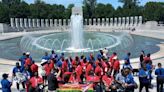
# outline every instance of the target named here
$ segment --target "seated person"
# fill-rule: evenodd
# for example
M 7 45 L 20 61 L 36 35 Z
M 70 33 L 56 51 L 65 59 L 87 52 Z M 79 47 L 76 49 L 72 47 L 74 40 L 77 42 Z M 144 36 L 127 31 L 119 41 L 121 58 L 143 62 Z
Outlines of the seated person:
M 69 79 L 69 82 L 72 83 L 80 83 L 81 81 L 80 77 L 78 77 L 76 72 L 72 73 Z
M 102 78 L 102 80 L 105 86 L 105 90 L 108 91 L 110 90 L 108 89 L 114 89 L 114 85 L 112 85 L 112 84 L 114 80 L 114 78 L 112 77 L 110 72 L 107 72 Z

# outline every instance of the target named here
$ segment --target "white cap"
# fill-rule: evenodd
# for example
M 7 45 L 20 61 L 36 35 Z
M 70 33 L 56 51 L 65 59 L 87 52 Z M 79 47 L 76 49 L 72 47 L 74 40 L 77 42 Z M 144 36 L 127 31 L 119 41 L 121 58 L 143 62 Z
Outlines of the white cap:
M 26 55 L 30 55 L 30 52 L 26 52 Z
M 113 59 L 115 59 L 115 60 L 119 58 L 116 56 L 114 56 Z
M 43 64 L 47 62 L 47 60 L 43 59 L 41 60 L 41 64 Z

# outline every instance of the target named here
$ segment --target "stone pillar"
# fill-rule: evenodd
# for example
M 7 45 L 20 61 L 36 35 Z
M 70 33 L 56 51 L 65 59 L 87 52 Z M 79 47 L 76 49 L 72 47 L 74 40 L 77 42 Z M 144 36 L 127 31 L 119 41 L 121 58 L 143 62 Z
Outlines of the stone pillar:
M 122 20 L 122 26 L 125 26 L 126 24 L 125 17 L 123 17 Z
M 66 23 L 67 25 L 66 20 L 66 19 L 63 19 L 63 26 L 67 26 Z
M 20 23 L 20 27 L 23 28 L 23 19 L 21 18 L 19 18 Z
M 19 25 L 18 18 L 15 18 L 15 24 L 18 29 Z
M 36 27 L 36 24 L 35 19 L 32 19 L 32 27 Z
M 92 25 L 92 19 L 89 19 L 89 25 Z
M 88 19 L 84 19 L 84 25 L 88 25 Z
M 118 19 L 118 26 L 121 26 L 122 24 L 122 20 L 120 16 Z
M 58 26 L 61 26 L 61 19 L 58 19 Z
M 28 19 L 28 27 L 31 28 L 31 19 Z
M 102 17 L 101 26 L 105 26 L 105 19 L 103 18 Z
M 36 19 L 37 23 L 36 21 L 36 26 L 39 27 L 40 27 L 40 19 Z
M 97 25 L 100 26 L 101 25 L 100 22 L 100 18 L 98 18 L 97 21 Z
M 50 27 L 53 27 L 53 19 L 50 19 Z
M 106 18 L 106 26 L 109 26 L 109 18 Z
M 58 25 L 57 20 L 58 19 L 54 19 L 54 26 L 57 26 Z
M 130 17 L 130 26 L 134 26 L 134 22 L 133 17 Z
M 96 18 L 93 18 L 93 24 L 95 27 L 96 23 Z
M 45 27 L 45 24 L 44 19 L 41 19 L 41 27 Z
M 49 27 L 49 23 L 48 19 L 45 19 L 45 23 L 46 27 Z
M 134 18 L 134 26 L 138 26 L 138 17 L 136 15 Z
M 142 25 L 143 18 L 141 17 L 143 16 L 139 16 L 139 21 L 138 25 Z
M 113 18 L 110 18 L 110 26 L 113 26 L 114 22 L 113 24 Z
M 117 18 L 114 18 L 114 26 L 118 26 Z
M 27 28 L 28 27 L 27 23 L 27 19 L 25 17 L 24 20 L 24 27 Z
M 126 26 L 129 26 L 129 17 L 126 17 Z
M 10 18 L 10 23 L 11 27 L 15 27 L 14 20 L 14 18 Z

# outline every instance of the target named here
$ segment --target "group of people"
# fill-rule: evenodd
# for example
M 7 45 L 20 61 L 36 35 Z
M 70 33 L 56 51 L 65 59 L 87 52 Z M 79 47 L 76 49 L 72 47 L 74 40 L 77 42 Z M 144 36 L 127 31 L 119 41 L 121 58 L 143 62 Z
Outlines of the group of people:
M 50 55 L 46 52 L 41 61 L 40 66 L 38 66 L 32 58 L 32 57 L 29 52 L 23 54 L 19 60 L 19 62 L 16 62 L 16 66 L 13 68 L 12 75 L 12 79 L 16 81 L 16 86 L 19 91 L 20 89 L 20 83 L 24 89 L 28 92 L 43 92 L 45 87 L 47 86 L 48 88 L 48 92 L 55 92 L 59 86 L 59 85 L 72 83 L 83 84 L 88 83 L 93 84 L 93 89 L 97 92 L 103 92 L 104 90 L 108 92 L 134 92 L 135 89 L 139 87 L 139 88 L 139 92 L 142 92 L 143 87 L 145 87 L 146 91 L 147 92 L 149 92 L 149 88 L 153 85 L 151 85 L 152 76 L 152 72 L 155 68 L 152 63 L 152 61 L 150 57 L 150 54 L 145 55 L 144 51 L 143 50 L 140 56 L 140 67 L 138 75 L 140 84 L 138 86 L 133 76 L 133 68 L 131 65 L 130 59 L 131 53 L 127 53 L 126 57 L 124 59 L 124 63 L 122 67 L 121 67 L 119 59 L 117 53 L 115 52 L 114 51 L 112 55 L 109 55 L 108 50 L 106 49 L 100 51 L 95 57 L 92 53 L 88 56 L 83 55 L 79 56 L 75 56 L 75 58 L 71 57 L 65 57 L 64 53 L 58 54 L 53 50 L 52 51 Z M 158 67 L 155 71 L 155 75 L 157 75 L 157 92 L 163 92 L 164 74 L 164 70 L 161 63 L 160 64 L 159 62 Z M 3 92 L 11 92 L 11 88 L 12 82 L 11 82 L 6 78 L 8 78 L 8 74 L 3 74 L 3 80 L 1 81 L 2 87 Z

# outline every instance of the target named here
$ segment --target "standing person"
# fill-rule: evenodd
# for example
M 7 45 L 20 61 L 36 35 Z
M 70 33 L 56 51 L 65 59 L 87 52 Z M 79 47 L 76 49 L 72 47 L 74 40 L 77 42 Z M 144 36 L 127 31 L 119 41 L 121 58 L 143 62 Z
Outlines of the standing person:
M 131 54 L 132 53 L 128 52 L 125 58 L 123 59 L 128 62 L 129 65 L 130 63 L 130 58 Z
M 149 52 L 145 58 L 144 56 L 144 63 L 147 63 L 145 64 L 152 62 L 151 57 L 150 58 L 151 54 Z
M 49 60 L 50 60 L 50 55 L 49 57 L 48 52 L 45 52 L 45 54 L 42 58 L 42 59 Z
M 29 80 L 31 76 L 30 72 L 28 71 L 28 67 L 25 67 L 25 68 L 22 73 L 23 73 L 24 77 L 25 75 L 25 80 L 24 81 L 26 85 L 26 92 L 29 92 Z
M 150 83 L 150 72 L 147 70 L 146 65 L 147 64 L 143 64 L 143 66 L 139 71 L 139 79 L 140 85 L 139 92 L 142 92 L 143 87 L 145 87 L 146 91 L 147 92 L 149 92 L 149 88 L 148 90 Z
M 34 77 L 32 77 L 29 81 L 30 88 L 29 86 L 29 92 L 42 92 L 40 87 L 42 87 L 39 85 L 43 85 L 43 80 L 39 75 L 38 77 L 38 72 L 36 72 L 34 73 Z
M 32 76 L 34 76 L 34 73 L 37 72 L 38 72 L 38 65 L 34 63 L 36 62 L 34 61 L 33 60 L 31 67 L 30 65 Z
M 2 76 L 3 79 L 1 81 L 2 88 L 2 92 L 11 92 L 11 88 L 12 84 L 7 78 L 8 78 L 8 74 L 4 73 Z
M 162 68 L 162 64 L 160 63 L 158 63 L 158 67 L 155 71 L 155 75 L 157 75 L 157 92 L 163 92 L 164 90 L 163 91 L 164 78 L 164 68 Z
M 112 59 L 114 59 L 113 68 L 114 72 L 113 74 L 114 78 L 119 72 L 120 68 L 120 63 L 117 57 L 116 56 Z
M 145 53 L 142 49 L 140 56 L 140 65 L 142 68 L 142 64 L 144 60 L 145 54 Z
M 24 69 L 25 62 L 26 58 L 26 53 L 22 53 L 24 54 L 19 58 L 19 60 L 21 64 L 21 68 Z
M 59 68 L 59 72 L 57 72 L 57 69 L 52 69 L 50 75 L 49 73 L 47 80 L 48 78 L 48 92 L 55 92 L 55 90 L 59 87 L 57 78 L 59 77 L 61 72 Z
M 19 62 L 16 62 L 16 65 L 13 69 L 12 73 L 13 77 L 16 81 L 17 90 L 19 90 L 19 84 L 21 83 L 23 87 L 23 89 L 25 89 L 25 85 L 22 72 L 23 72 L 21 66 L 20 67 Z

